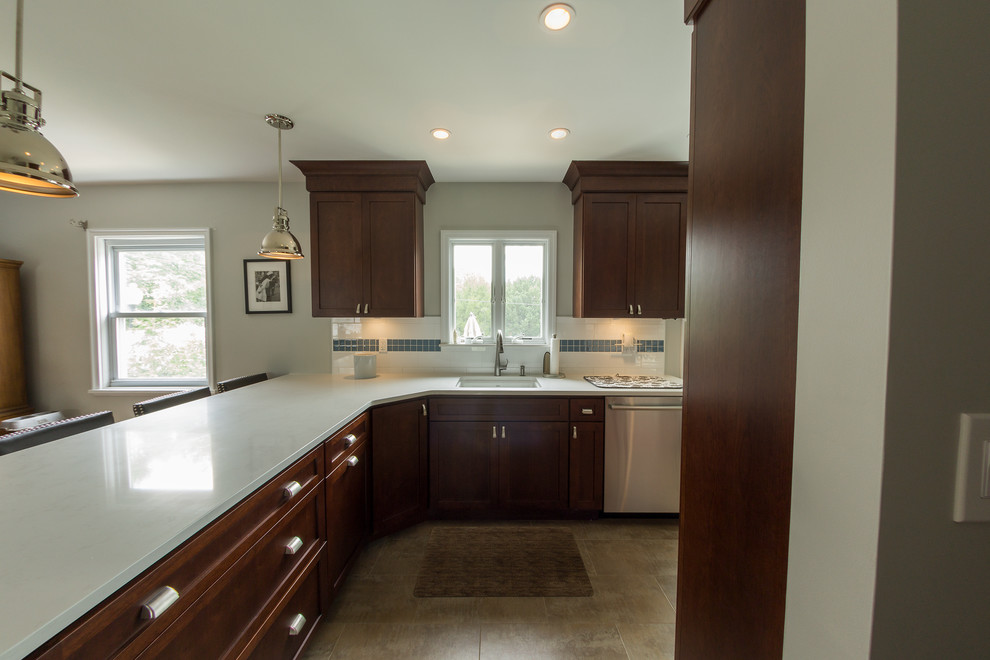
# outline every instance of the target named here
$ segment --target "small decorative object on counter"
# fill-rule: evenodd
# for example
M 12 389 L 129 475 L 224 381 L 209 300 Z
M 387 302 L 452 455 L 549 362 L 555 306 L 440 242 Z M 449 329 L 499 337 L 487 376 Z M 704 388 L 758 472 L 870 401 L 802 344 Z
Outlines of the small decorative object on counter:
M 375 353 L 366 352 L 364 353 L 355 353 L 354 358 L 354 379 L 361 379 L 374 378 L 377 374 L 377 357 Z

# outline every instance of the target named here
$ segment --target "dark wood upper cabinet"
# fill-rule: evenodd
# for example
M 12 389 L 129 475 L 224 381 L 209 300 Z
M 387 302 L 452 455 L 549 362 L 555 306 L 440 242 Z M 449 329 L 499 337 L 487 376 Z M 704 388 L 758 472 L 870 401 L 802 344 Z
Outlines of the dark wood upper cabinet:
M 306 176 L 307 189 L 310 193 L 312 294 L 313 316 L 423 317 L 423 211 L 426 191 L 434 181 L 425 161 L 292 161 Z
M 684 316 L 687 220 L 687 163 L 673 162 L 596 161 L 572 161 L 563 181 L 571 189 L 574 206 L 574 317 L 598 318 L 639 317 L 646 318 L 679 318 Z

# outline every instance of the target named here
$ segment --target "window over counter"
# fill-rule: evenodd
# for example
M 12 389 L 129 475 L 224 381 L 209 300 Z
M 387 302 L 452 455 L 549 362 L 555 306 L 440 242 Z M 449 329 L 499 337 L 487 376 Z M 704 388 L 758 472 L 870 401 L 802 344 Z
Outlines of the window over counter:
M 476 344 L 493 343 L 496 331 L 501 330 L 507 342 L 527 344 L 548 344 L 554 330 L 555 312 L 556 232 L 529 230 L 512 231 L 453 230 L 441 232 L 441 316 L 447 343 L 455 344 Z
M 88 230 L 92 318 L 93 386 L 95 390 L 170 389 L 208 385 L 212 379 L 212 350 L 210 276 L 210 245 L 208 228 L 179 230 Z

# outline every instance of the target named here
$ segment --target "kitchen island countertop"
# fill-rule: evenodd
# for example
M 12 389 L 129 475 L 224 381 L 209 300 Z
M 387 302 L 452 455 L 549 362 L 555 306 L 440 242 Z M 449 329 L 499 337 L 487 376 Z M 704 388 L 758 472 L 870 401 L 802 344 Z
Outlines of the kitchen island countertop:
M 605 396 L 680 396 L 680 390 L 598 389 L 577 375 L 561 379 L 539 378 L 539 388 L 456 388 L 458 375 L 416 374 L 384 374 L 365 380 L 330 374 L 292 374 L 0 457 L 0 660 L 24 657 L 159 560 L 371 406 L 419 396 L 448 395 Z

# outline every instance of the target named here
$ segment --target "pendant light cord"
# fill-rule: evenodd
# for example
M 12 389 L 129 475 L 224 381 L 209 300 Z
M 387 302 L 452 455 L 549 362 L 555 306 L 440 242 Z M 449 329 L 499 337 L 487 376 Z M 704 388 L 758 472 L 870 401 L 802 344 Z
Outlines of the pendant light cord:
M 16 86 L 14 91 L 20 93 L 23 91 L 21 86 L 22 72 L 22 62 L 23 20 L 23 0 L 17 0 L 16 11 L 15 53 L 15 68 Z
M 278 208 L 282 209 L 282 134 L 282 129 L 278 127 Z

